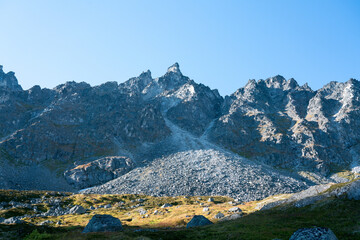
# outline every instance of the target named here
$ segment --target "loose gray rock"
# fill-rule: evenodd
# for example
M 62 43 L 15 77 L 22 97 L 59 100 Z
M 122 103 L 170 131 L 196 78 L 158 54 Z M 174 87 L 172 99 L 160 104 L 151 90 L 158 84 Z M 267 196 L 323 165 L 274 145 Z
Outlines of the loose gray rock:
M 12 217 L 4 220 L 2 223 L 5 224 L 21 224 L 26 222 L 20 219 L 22 217 L 19 217 L 15 216 L 17 217 Z
M 102 215 L 96 214 L 98 215 L 94 215 L 87 225 L 83 231 L 83 233 L 96 232 L 110 232 L 121 231 L 123 230 L 122 225 L 120 220 L 110 215 Z
M 148 212 L 144 209 L 142 208 L 138 210 L 138 211 L 140 215 L 144 215 Z
M 203 212 L 208 212 L 209 210 L 208 206 L 207 208 L 206 206 L 204 209 L 203 207 Z
M 205 217 L 201 215 L 195 215 L 186 226 L 186 228 L 195 227 L 203 226 L 213 224 L 210 220 Z
M 316 228 L 302 228 L 298 230 L 291 236 L 289 240 L 337 240 L 337 238 L 333 232 L 328 228 L 318 227 L 314 227 Z

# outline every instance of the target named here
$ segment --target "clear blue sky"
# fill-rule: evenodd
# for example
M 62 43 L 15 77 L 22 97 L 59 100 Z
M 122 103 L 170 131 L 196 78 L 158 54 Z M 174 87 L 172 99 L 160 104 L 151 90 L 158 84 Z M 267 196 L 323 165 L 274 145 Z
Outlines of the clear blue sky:
M 222 95 L 230 94 L 240 87 L 244 86 L 249 79 L 265 78 L 279 74 L 287 78 L 293 77 L 301 84 L 308 82 L 313 89 L 317 89 L 329 81 L 346 81 L 351 77 L 360 79 L 360 1 L 340 0 L 255 1 L 225 0 L 184 0 L 180 1 L 170 0 L 129 0 L 125 1 L 115 0 L 82 0 L 57 1 L 53 0 L 35 1 L 0 0 L 0 20 L 1 24 L 0 45 L 0 64 L 4 66 L 5 71 L 14 71 L 21 85 L 26 89 L 34 85 L 51 88 L 66 81 L 85 81 L 94 86 L 109 81 L 122 82 L 150 68 L 154 78 L 163 75 L 168 67 L 178 61 L 183 73 L 196 81 L 218 89 Z

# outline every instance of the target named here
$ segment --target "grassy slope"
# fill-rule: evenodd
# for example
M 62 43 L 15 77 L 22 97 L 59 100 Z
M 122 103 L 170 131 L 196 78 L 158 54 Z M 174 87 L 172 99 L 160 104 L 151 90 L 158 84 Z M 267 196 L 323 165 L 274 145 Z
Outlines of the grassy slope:
M 18 239 L 28 236 L 28 239 L 164 239 L 269 239 L 277 238 L 288 239 L 295 230 L 304 227 L 321 226 L 331 228 L 339 239 L 360 239 L 360 201 L 335 198 L 330 199 L 302 208 L 287 207 L 286 209 L 280 208 L 264 211 L 255 211 L 258 202 L 251 202 L 239 206 L 245 213 L 244 217 L 237 220 L 219 223 L 209 226 L 192 229 L 184 229 L 185 224 L 189 221 L 194 214 L 202 214 L 215 222 L 214 215 L 220 211 L 227 215 L 227 210 L 232 207 L 227 202 L 231 198 L 221 197 L 215 197 L 215 203 L 206 202 L 207 197 L 201 197 L 201 201 L 194 197 L 187 198 L 181 197 L 167 197 L 159 198 L 137 195 L 84 195 L 80 194 L 69 196 L 54 196 L 62 198 L 63 204 L 80 204 L 85 207 L 101 205 L 109 203 L 113 205 L 121 201 L 126 202 L 121 206 L 117 206 L 110 209 L 100 209 L 92 211 L 89 215 L 68 215 L 55 217 L 28 219 L 27 221 L 36 225 L 0 225 L 0 239 Z M 81 234 L 83 228 L 94 214 L 110 214 L 121 219 L 123 223 L 125 231 L 114 233 L 103 233 Z M 41 192 L 0 191 L 0 197 L 2 201 L 13 199 L 21 200 L 26 202 L 28 198 L 38 197 L 45 194 Z M 141 218 L 137 208 L 126 210 L 121 207 L 137 204 L 131 201 L 140 198 L 147 199 L 142 207 L 150 213 L 148 218 Z M 64 223 L 61 227 L 51 226 L 37 226 L 36 224 L 46 220 L 60 220 Z M 210 207 L 210 215 L 204 214 L 202 210 L 204 206 L 200 206 L 199 201 Z M 165 210 L 158 206 L 166 203 L 172 203 L 174 206 Z M 149 228 L 159 230 L 155 232 L 144 231 L 140 232 L 133 231 L 140 228 L 144 229 Z M 158 215 L 152 214 L 155 209 L 163 213 Z M 0 214 L 5 214 L 11 210 L 0 211 Z M 13 214 L 17 210 L 11 209 Z M 44 204 L 44 208 L 49 207 Z M 19 213 L 24 210 L 19 209 Z M 33 232 L 36 228 L 37 232 Z

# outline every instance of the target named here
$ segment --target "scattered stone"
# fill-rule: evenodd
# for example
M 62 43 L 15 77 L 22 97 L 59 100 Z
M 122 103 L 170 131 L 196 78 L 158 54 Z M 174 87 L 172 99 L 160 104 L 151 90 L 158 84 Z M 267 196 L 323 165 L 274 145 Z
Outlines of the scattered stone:
M 214 199 L 211 197 L 206 201 L 210 202 L 214 202 Z
M 108 204 L 103 207 L 106 209 L 108 209 L 112 207 L 112 205 L 110 204 Z
M 195 215 L 186 226 L 186 228 L 202 226 L 213 224 L 210 220 L 205 217 L 201 215 Z
M 326 228 L 320 227 L 317 227 L 313 228 L 303 228 L 299 229 L 291 236 L 289 240 L 337 240 L 337 238 L 330 228 Z
M 20 217 L 12 217 L 7 219 L 6 219 L 2 222 L 5 224 L 18 224 L 25 223 L 25 221 L 21 220 Z
M 83 231 L 83 233 L 96 232 L 108 232 L 121 231 L 123 230 L 122 225 L 120 220 L 110 215 L 102 215 L 96 214 L 98 215 L 94 215 L 87 225 Z
M 140 215 L 144 215 L 148 212 L 144 209 L 142 208 L 141 207 L 138 211 Z

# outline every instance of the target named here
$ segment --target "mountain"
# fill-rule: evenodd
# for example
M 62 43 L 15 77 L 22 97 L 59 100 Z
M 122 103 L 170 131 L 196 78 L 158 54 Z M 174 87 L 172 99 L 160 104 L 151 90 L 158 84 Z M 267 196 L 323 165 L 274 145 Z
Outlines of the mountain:
M 127 193 L 140 192 L 152 195 L 227 195 L 237 197 L 244 201 L 260 199 L 270 195 L 300 191 L 313 184 L 347 180 L 338 176 L 336 172 L 357 170 L 360 151 L 359 114 L 359 81 L 352 79 L 345 83 L 332 82 L 315 92 L 306 85 L 300 87 L 294 79 L 285 80 L 281 75 L 263 80 L 250 80 L 246 86 L 223 98 L 217 91 L 195 82 L 181 73 L 179 64 L 174 63 L 162 77 L 153 78 L 149 70 L 123 83 L 109 82 L 93 87 L 86 83 L 67 82 L 52 89 L 36 87 L 23 91 L 14 74 L 0 71 L 0 188 L 64 190 L 71 191 L 93 187 L 84 192 L 109 193 Z

